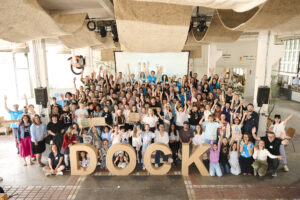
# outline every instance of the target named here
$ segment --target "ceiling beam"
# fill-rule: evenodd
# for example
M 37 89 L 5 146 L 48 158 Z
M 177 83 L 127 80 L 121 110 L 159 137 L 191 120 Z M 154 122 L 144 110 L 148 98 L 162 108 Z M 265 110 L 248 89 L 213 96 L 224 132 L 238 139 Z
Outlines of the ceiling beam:
M 111 17 L 114 17 L 114 9 L 113 5 L 110 0 L 100 0 L 98 1 L 99 3 Z

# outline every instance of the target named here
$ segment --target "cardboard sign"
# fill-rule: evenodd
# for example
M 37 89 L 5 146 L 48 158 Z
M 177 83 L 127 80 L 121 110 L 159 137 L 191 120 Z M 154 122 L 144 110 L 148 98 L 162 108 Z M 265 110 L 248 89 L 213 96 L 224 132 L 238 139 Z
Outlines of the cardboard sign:
M 95 118 L 89 118 L 79 119 L 78 122 L 79 127 L 82 128 L 97 126 L 104 126 L 106 125 L 105 120 L 105 118 L 103 117 L 99 117 Z
M 140 114 L 138 113 L 129 113 L 128 117 L 128 121 L 131 122 L 138 122 L 140 119 Z

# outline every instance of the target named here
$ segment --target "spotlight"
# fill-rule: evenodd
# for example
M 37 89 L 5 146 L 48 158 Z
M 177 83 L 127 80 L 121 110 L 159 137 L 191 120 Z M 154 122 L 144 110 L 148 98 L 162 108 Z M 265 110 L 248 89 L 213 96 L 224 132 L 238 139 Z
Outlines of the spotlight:
M 94 21 L 90 21 L 87 23 L 87 27 L 90 31 L 94 31 L 96 28 L 96 23 Z
M 206 24 L 206 19 L 200 19 L 199 24 L 197 27 L 197 31 L 200 32 L 205 32 L 207 29 L 208 28 Z
M 117 26 L 114 24 L 111 25 L 111 30 L 113 37 L 114 42 L 118 42 L 119 38 L 118 40 Z
M 101 38 L 102 37 L 106 37 L 107 33 L 105 26 L 99 26 L 100 32 L 99 30 L 100 33 Z

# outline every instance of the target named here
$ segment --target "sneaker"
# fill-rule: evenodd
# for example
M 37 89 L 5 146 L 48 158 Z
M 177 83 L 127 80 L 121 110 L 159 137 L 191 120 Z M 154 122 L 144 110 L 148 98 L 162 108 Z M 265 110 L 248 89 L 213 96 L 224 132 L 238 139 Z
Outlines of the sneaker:
M 51 176 L 51 173 L 45 173 L 45 175 L 46 177 Z
M 272 174 L 273 177 L 277 177 L 277 173 L 275 172 L 273 173 Z
M 64 172 L 60 171 L 56 173 L 56 176 L 60 176 L 64 174 L 62 173 Z
M 155 164 L 155 167 L 158 167 L 158 164 Z
M 42 163 L 41 163 L 37 166 L 42 167 L 46 166 Z
M 285 172 L 289 172 L 289 169 L 287 165 L 284 165 L 283 168 Z
M 144 168 L 143 166 L 143 170 L 146 170 L 145 166 Z

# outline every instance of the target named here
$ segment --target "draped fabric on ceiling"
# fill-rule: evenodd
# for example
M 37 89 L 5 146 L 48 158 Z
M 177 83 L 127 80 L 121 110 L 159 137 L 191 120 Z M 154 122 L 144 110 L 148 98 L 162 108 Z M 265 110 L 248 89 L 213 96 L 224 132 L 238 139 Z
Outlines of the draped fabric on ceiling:
M 89 31 L 87 28 L 87 22 L 84 22 L 79 30 L 77 30 L 74 34 L 70 35 L 59 36 L 58 38 L 61 40 L 64 45 L 71 49 L 80 48 L 91 46 L 98 46 L 101 48 L 110 48 L 114 47 L 114 44 L 112 39 L 113 38 L 108 36 L 104 38 L 101 38 L 99 34 L 97 32 L 93 31 Z
M 219 16 L 215 13 L 213 16 L 211 23 L 206 32 L 198 32 L 194 27 L 191 31 L 187 39 L 186 45 L 189 46 L 197 46 L 201 44 L 206 44 L 214 42 L 233 42 L 235 41 L 240 37 L 243 32 L 241 31 L 233 31 L 228 29 L 224 27 L 220 21 Z
M 114 7 L 119 39 L 121 46 L 121 50 L 129 52 L 142 52 L 146 53 L 159 52 L 180 52 L 183 48 L 187 37 L 192 11 L 192 7 L 179 5 L 159 3 L 140 2 L 129 0 L 114 0 Z
M 244 12 L 249 10 L 267 1 L 265 0 L 216 0 L 136 0 L 134 1 L 153 2 L 159 3 L 174 4 L 181 5 L 198 6 L 211 8 L 218 9 L 232 9 L 236 11 L 237 12 Z
M 0 38 L 11 42 L 15 42 L 19 43 L 24 42 L 35 39 L 51 37 L 56 37 L 60 35 L 64 35 L 71 34 L 75 31 L 79 29 L 84 21 L 86 14 L 59 15 L 56 15 L 52 18 L 39 4 L 36 0 L 7 0 L 1 1 L 0 8 L 1 15 L 0 22 Z
M 279 27 L 283 24 L 288 22 L 294 20 L 298 20 L 300 13 L 300 0 L 269 0 L 258 8 L 253 8 L 252 10 L 242 13 L 237 13 L 232 10 L 217 10 L 221 20 L 222 24 L 226 27 L 231 30 L 247 31 L 268 29 L 280 31 L 290 31 L 288 26 L 285 30 L 280 30 L 275 27 Z M 292 31 L 295 27 L 290 27 Z M 300 26 L 298 22 L 297 27 Z

